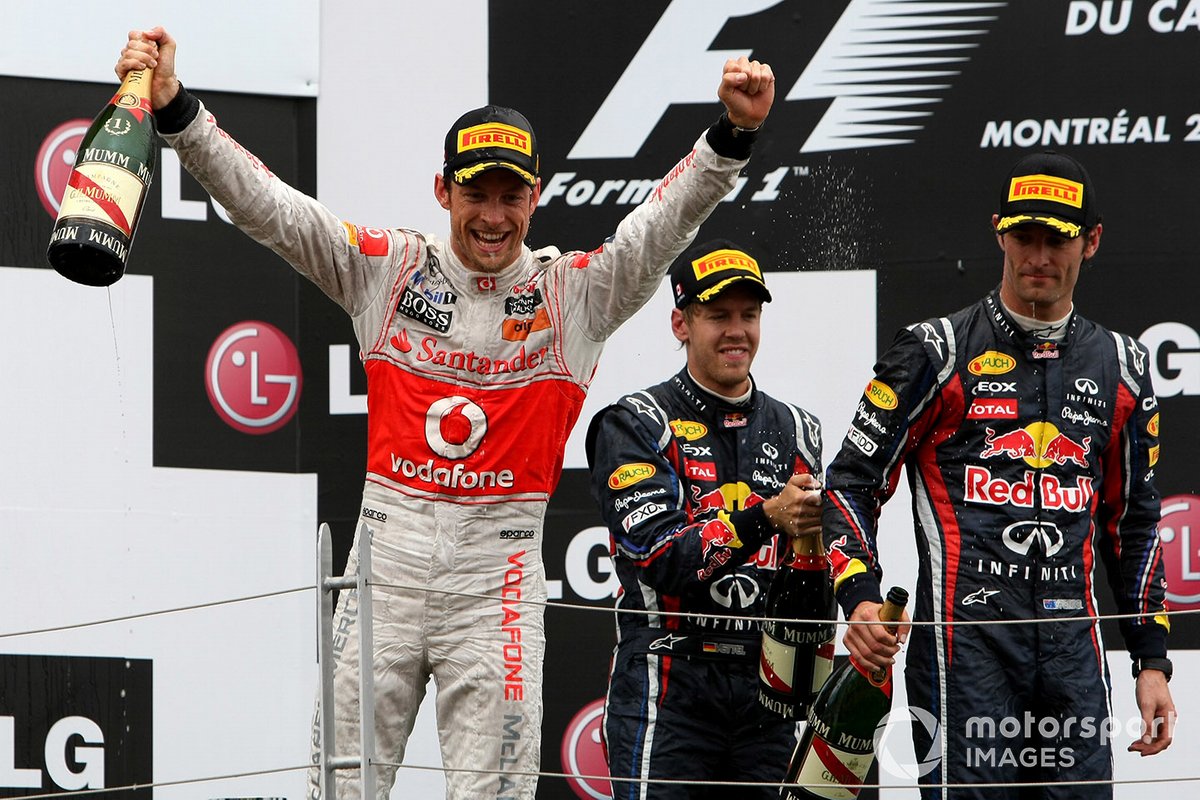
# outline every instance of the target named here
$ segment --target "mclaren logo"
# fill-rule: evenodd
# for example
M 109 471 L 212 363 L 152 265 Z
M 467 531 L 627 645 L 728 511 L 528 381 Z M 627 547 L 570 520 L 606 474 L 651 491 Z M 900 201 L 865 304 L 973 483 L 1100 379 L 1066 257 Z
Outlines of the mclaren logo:
M 809 153 L 910 143 L 930 117 L 929 106 L 937 103 L 966 65 L 996 14 L 996 2 L 914 3 L 904 0 L 851 0 L 792 86 L 777 86 L 777 100 L 828 102 L 826 113 L 800 146 L 800 152 Z M 688 0 L 672 0 L 568 155 L 572 159 L 634 158 L 671 105 L 709 102 L 712 97 L 712 73 L 725 57 L 752 56 L 757 42 L 744 36 L 735 41 L 724 32 L 730 19 L 757 15 L 779 5 L 780 0 L 745 0 L 739 3 L 699 3 Z M 645 91 L 644 76 L 660 74 L 663 63 L 680 66 L 656 93 Z M 806 15 L 805 4 L 798 4 L 797 14 Z M 723 45 L 719 51 L 712 44 L 720 37 Z

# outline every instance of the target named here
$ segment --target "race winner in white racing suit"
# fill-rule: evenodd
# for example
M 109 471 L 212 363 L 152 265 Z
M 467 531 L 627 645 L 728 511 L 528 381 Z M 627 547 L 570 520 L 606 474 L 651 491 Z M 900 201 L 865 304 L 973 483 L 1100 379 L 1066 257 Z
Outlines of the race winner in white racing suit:
M 399 763 L 431 673 L 437 684 L 437 717 L 450 798 L 533 797 L 539 760 L 546 587 L 540 552 L 545 505 L 560 475 L 564 443 L 576 419 L 606 338 L 653 294 L 667 268 L 736 181 L 774 94 L 769 67 L 742 59 L 727 61 L 718 94 L 728 109 L 606 242 L 592 252 L 533 251 L 521 244 L 515 262 L 495 272 L 472 271 L 460 258 L 459 243 L 403 228 L 373 229 L 346 223 L 320 203 L 287 185 L 218 126 L 215 117 L 173 79 L 174 40 L 159 29 L 132 33 L 117 70 L 156 65 L 153 101 L 161 133 L 185 167 L 226 210 L 234 224 L 306 275 L 351 316 L 368 379 L 368 460 L 361 519 L 373 530 L 373 581 L 407 588 L 377 588 L 374 594 L 376 737 L 379 760 Z M 342 593 L 336 629 L 344 634 L 335 676 L 337 752 L 358 752 L 358 664 L 355 593 Z M 358 772 L 339 772 L 336 798 L 358 797 Z M 389 795 L 396 767 L 379 767 L 381 799 Z M 357 568 L 357 540 L 346 571 Z M 168 55 L 172 83 L 164 85 Z

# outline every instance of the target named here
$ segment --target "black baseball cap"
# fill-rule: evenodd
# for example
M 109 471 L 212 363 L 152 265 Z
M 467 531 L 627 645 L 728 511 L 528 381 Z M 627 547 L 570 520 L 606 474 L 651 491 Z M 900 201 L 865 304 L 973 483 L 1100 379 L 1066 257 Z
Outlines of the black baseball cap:
M 446 180 L 461 184 L 468 182 L 483 172 L 495 168 L 507 168 L 516 173 L 530 186 L 536 186 L 539 169 L 539 155 L 535 136 L 531 125 L 524 115 L 511 108 L 490 105 L 466 112 L 452 125 L 446 136 L 445 142 L 443 174 Z
M 1085 168 L 1075 158 L 1053 151 L 1043 151 L 1023 156 L 1011 169 L 1003 188 L 996 232 L 1003 233 L 1016 226 L 1030 223 L 1041 224 L 1068 238 L 1075 238 L 1096 225 L 1100 220 L 1093 184 Z
M 731 285 L 742 282 L 757 292 L 765 303 L 772 299 L 757 260 L 741 247 L 726 239 L 716 239 L 690 249 L 673 264 L 668 272 L 676 308 L 683 308 L 693 302 L 704 303 L 711 301 Z

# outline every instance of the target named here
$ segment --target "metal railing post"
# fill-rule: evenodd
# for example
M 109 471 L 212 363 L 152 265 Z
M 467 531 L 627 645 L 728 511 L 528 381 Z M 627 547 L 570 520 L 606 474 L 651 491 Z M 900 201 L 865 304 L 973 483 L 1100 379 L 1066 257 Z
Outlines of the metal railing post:
M 317 584 L 319 588 L 318 613 L 318 655 L 320 678 L 320 715 L 321 737 L 319 752 L 321 797 L 335 800 L 335 772 L 340 769 L 358 768 L 360 772 L 361 797 L 365 800 L 373 800 L 375 796 L 376 776 L 372 765 L 375 744 L 374 738 L 373 628 L 370 578 L 371 574 L 371 551 L 373 531 L 361 523 L 358 532 L 358 567 L 355 574 L 342 577 L 332 577 L 332 533 L 327 523 L 321 523 L 318 534 Z M 354 589 L 357 593 L 357 622 L 359 641 L 360 705 L 360 756 L 338 755 L 335 738 L 335 717 L 332 591 Z

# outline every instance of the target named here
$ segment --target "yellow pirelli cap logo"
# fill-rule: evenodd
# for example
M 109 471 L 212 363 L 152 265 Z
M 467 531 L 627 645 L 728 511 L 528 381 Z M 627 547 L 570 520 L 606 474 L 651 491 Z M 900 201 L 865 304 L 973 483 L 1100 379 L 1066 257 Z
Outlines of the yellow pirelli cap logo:
M 712 252 L 692 262 L 695 276 L 698 280 L 709 274 L 730 269 L 739 269 L 751 272 L 761 280 L 762 275 L 756 260 L 742 251 L 731 249 L 720 249 Z
M 458 132 L 458 153 L 481 148 L 503 148 L 520 152 L 528 156 L 532 156 L 531 134 L 519 128 L 505 124 L 492 122 L 470 127 Z
M 1008 201 L 1048 200 L 1081 209 L 1083 200 L 1083 184 L 1058 177 L 1042 174 L 1014 177 L 1011 181 L 1008 197 Z

